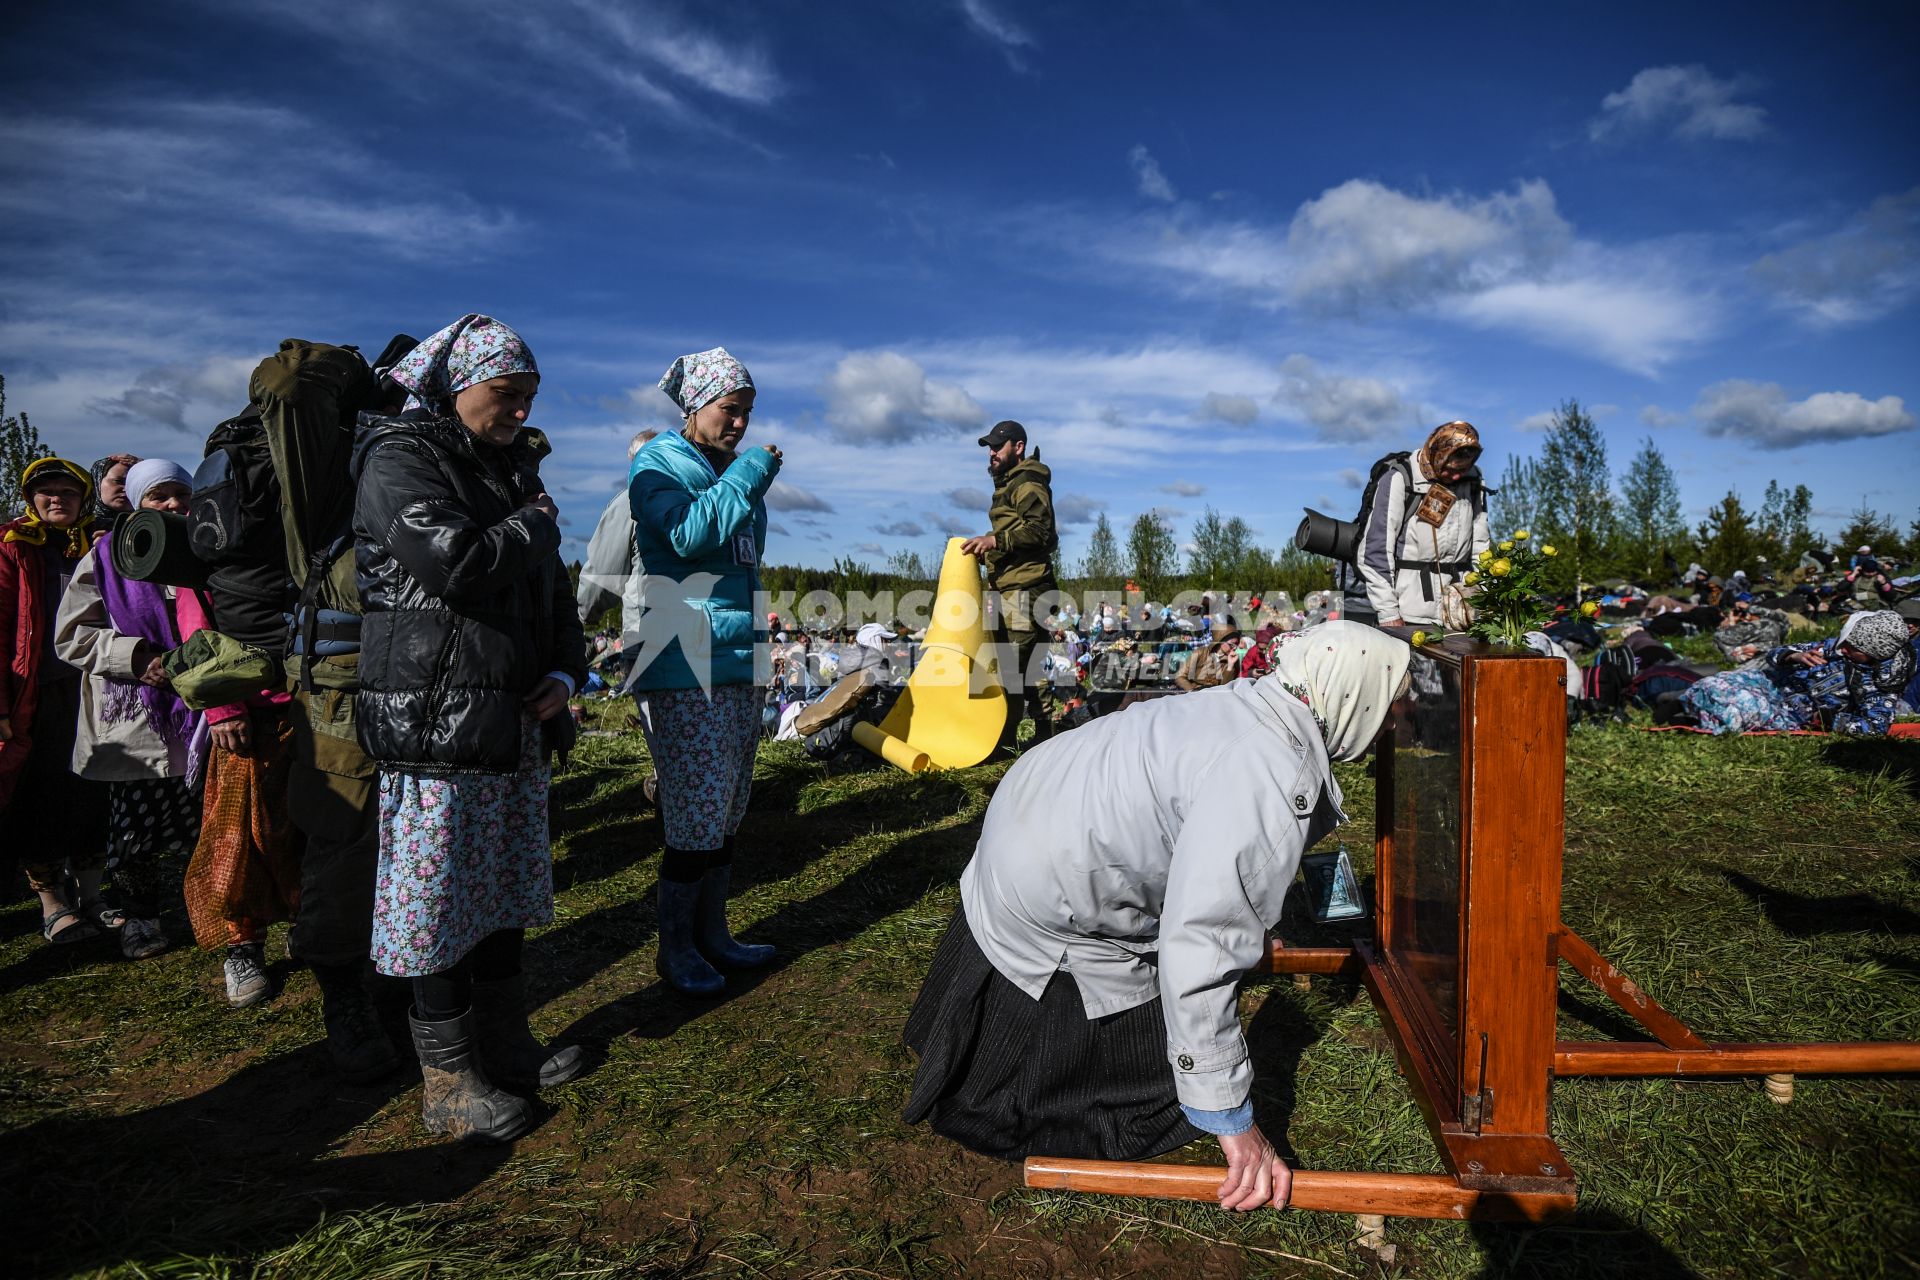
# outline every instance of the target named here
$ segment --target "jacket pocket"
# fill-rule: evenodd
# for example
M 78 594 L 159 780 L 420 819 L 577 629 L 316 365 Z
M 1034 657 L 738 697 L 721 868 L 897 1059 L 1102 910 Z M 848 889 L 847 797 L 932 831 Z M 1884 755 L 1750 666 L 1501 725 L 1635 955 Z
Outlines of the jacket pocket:
M 754 624 L 751 612 L 709 599 L 702 603 L 707 615 L 713 651 L 752 649 L 755 642 Z

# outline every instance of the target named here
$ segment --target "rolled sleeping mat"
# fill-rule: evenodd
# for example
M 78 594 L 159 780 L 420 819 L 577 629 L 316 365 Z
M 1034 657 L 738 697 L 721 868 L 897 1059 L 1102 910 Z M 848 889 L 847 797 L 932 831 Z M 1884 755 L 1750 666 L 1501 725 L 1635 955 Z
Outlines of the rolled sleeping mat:
M 1348 563 L 1353 563 L 1358 547 L 1360 529 L 1356 521 L 1340 520 L 1310 509 L 1304 509 L 1304 517 L 1295 534 L 1294 543 L 1301 550 Z
M 111 539 L 112 556 L 115 568 L 124 578 L 179 587 L 201 588 L 206 586 L 211 567 L 195 555 L 190 544 L 188 518 L 182 515 L 154 510 L 138 510 L 118 523 Z

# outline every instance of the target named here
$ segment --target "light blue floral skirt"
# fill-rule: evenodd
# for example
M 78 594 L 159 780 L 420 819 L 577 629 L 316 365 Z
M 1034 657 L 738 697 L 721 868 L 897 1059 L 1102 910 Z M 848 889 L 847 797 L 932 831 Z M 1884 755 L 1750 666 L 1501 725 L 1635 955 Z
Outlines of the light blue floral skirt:
M 1789 731 L 1804 727 L 1803 717 L 1795 702 L 1763 672 L 1735 670 L 1706 677 L 1689 687 L 1683 696 L 1684 703 L 1699 719 L 1700 727 L 1719 736 L 1759 731 Z
M 485 936 L 500 929 L 533 927 L 550 922 L 553 916 L 552 864 L 548 819 L 549 770 L 545 761 L 539 723 L 528 717 L 523 723 L 519 771 L 513 775 L 471 774 L 440 776 L 381 770 L 379 778 L 379 849 L 371 953 L 379 973 L 412 978 L 444 971 L 457 963 Z

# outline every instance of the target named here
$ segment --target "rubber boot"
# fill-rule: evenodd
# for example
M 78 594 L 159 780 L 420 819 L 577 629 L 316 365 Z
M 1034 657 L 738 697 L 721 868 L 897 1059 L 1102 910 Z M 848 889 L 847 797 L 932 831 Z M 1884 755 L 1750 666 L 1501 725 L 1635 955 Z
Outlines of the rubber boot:
M 524 973 L 493 981 L 473 981 L 473 1006 L 481 1060 L 490 1079 L 508 1088 L 529 1090 L 554 1086 L 576 1078 L 585 1066 L 585 1051 L 577 1045 L 550 1047 L 541 1043 L 532 1033 L 528 1023 Z
M 352 1084 L 368 1083 L 387 1074 L 399 1066 L 399 1055 L 381 1025 L 369 995 L 363 986 L 358 966 L 315 966 L 314 971 L 322 992 L 322 1010 L 328 1052 L 337 1070 Z
M 695 996 L 713 996 L 724 990 L 724 979 L 700 953 L 694 941 L 694 918 L 701 890 L 701 881 L 681 882 L 663 879 L 659 883 L 658 907 L 659 927 L 657 971 L 670 986 L 684 994 Z
M 533 1126 L 534 1112 L 530 1101 L 494 1087 L 484 1074 L 473 1050 L 474 1017 L 472 1011 L 438 1023 L 426 1023 L 410 1012 L 409 1021 L 423 1076 L 422 1118 L 428 1131 L 467 1140 L 508 1142 L 524 1134 Z
M 695 940 L 701 954 L 719 971 L 735 971 L 765 967 L 775 960 L 775 950 L 772 946 L 740 943 L 732 937 L 727 925 L 725 910 L 730 880 L 731 866 L 724 864 L 707 869 L 700 882 L 695 921 Z

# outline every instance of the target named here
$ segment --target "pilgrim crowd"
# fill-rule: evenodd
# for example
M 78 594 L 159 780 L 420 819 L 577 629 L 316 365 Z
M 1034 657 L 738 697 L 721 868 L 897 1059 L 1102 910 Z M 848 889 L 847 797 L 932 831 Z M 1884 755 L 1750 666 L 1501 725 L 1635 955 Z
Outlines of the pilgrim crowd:
M 37 459 L 18 477 L 26 510 L 0 528 L 0 824 L 57 947 L 104 937 L 136 961 L 171 945 L 161 923 L 182 906 L 196 944 L 222 957 L 225 998 L 239 1008 L 273 998 L 263 946 L 270 926 L 290 921 L 289 951 L 316 974 L 332 1061 L 348 1079 L 372 1080 L 401 1064 L 368 994 L 371 974 L 408 983 L 425 1127 L 455 1137 L 510 1141 L 535 1123 L 530 1095 L 587 1069 L 580 1046 L 543 1044 L 527 1025 L 525 932 L 554 918 L 549 803 L 552 762 L 573 746 L 576 701 L 593 692 L 630 697 L 650 755 L 664 843 L 657 894 L 659 975 L 679 993 L 715 996 L 731 973 L 774 964 L 774 948 L 735 940 L 725 910 L 759 742 L 778 734 L 844 757 L 846 721 L 876 715 L 917 658 L 917 632 L 885 620 L 845 629 L 757 610 L 769 491 L 783 464 L 778 446 L 746 443 L 756 391 L 748 370 L 722 347 L 678 357 L 658 383 L 682 411 L 681 429 L 638 437 L 577 586 L 562 561 L 558 511 L 538 472 L 547 441 L 527 424 L 541 381 L 529 344 L 498 319 L 469 314 L 422 341 L 398 340 L 371 366 L 351 350 L 288 342 L 254 374 L 249 409 L 216 430 L 206 458 Z M 1294 601 L 1281 591 L 1087 604 L 1057 594 L 1050 475 L 1016 421 L 981 436 L 995 488 L 989 531 L 965 543 L 986 565 L 994 635 L 1026 679 L 1012 694 L 1003 754 L 1015 758 L 990 803 L 955 915 L 904 1033 L 921 1060 L 905 1114 L 980 1152 L 1143 1158 L 1212 1134 L 1230 1165 L 1222 1205 L 1284 1204 L 1290 1175 L 1254 1122 L 1234 982 L 1258 961 L 1304 852 L 1345 818 L 1330 762 L 1363 756 L 1409 685 L 1414 649 L 1382 628 L 1448 624 L 1467 572 L 1490 547 L 1476 431 L 1445 423 L 1418 450 L 1384 459 L 1339 587 Z M 1663 723 L 1717 732 L 1800 729 L 1878 736 L 1916 705 L 1920 609 L 1865 547 L 1842 572 L 1817 561 L 1798 583 L 1691 569 L 1661 595 L 1622 583 L 1571 601 L 1528 642 L 1569 664 L 1570 714 L 1620 714 L 1637 703 Z M 134 575 L 127 566 L 139 530 L 189 528 L 225 548 L 211 572 Z M 244 482 L 268 516 L 238 538 L 201 510 Z M 642 646 L 636 621 L 655 609 L 693 620 L 666 645 Z M 1706 669 L 1673 647 L 1709 635 L 1729 669 Z M 1792 644 L 1789 632 L 1844 614 L 1837 636 Z M 589 636 L 582 625 L 618 603 L 626 625 Z M 326 392 L 318 419 L 285 410 L 317 387 Z M 1024 751 L 1013 734 L 1024 714 L 1036 728 Z

